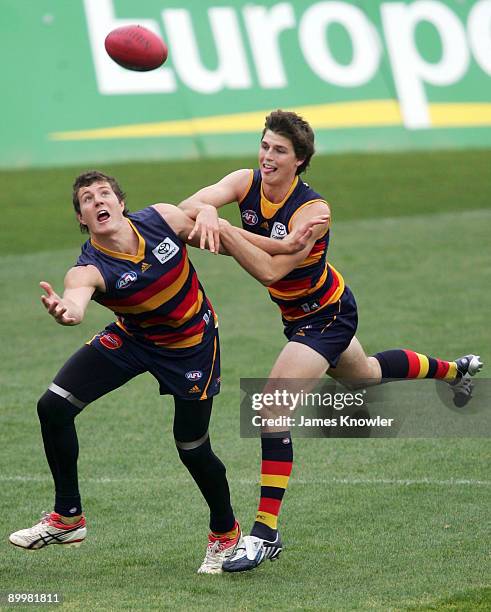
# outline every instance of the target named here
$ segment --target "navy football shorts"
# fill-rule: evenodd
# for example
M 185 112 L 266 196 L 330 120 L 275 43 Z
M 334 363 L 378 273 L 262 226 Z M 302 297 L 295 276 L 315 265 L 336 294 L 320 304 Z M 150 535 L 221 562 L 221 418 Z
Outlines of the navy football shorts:
M 99 351 L 133 377 L 148 371 L 158 380 L 161 395 L 170 394 L 182 399 L 203 400 L 218 394 L 220 390 L 220 353 L 218 329 L 212 326 L 206 331 L 202 342 L 194 347 L 175 349 L 169 349 L 144 343 L 127 334 L 113 322 L 93 338 L 88 344 Z
M 298 321 L 286 322 L 284 332 L 289 341 L 307 345 L 320 354 L 329 362 L 331 368 L 335 368 L 341 355 L 349 345 L 356 332 L 358 320 L 357 307 L 354 297 L 350 289 L 346 287 L 339 301 L 322 309 L 317 315 L 313 314 Z

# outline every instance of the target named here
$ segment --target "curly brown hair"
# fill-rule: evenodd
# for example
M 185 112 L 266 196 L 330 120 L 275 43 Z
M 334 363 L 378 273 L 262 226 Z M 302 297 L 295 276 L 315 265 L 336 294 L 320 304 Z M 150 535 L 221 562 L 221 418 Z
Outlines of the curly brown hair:
M 305 171 L 309 165 L 312 157 L 315 152 L 314 142 L 315 138 L 314 133 L 308 122 L 294 112 L 284 111 L 279 109 L 270 113 L 265 120 L 265 125 L 261 138 L 263 138 L 267 130 L 268 130 L 285 137 L 292 143 L 296 156 L 298 160 L 303 159 L 303 163 L 297 169 L 296 174 L 298 175 Z

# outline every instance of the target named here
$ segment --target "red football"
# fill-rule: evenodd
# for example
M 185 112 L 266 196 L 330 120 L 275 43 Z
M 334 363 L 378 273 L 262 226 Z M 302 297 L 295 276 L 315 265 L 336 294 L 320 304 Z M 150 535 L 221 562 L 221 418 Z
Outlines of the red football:
M 163 64 L 167 58 L 168 51 L 164 42 L 155 34 L 151 31 L 139 25 L 131 25 L 116 28 L 108 34 L 105 40 L 105 48 L 109 56 L 117 63 L 121 66 L 127 69 L 137 71 L 149 71 L 157 68 Z

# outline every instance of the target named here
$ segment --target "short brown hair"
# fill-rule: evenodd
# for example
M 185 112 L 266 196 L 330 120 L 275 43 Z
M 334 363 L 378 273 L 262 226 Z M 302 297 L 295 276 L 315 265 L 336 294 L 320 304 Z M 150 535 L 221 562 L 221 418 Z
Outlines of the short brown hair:
M 279 109 L 272 112 L 266 117 L 264 129 L 262 135 L 263 138 L 267 130 L 288 138 L 292 143 L 297 159 L 304 159 L 304 161 L 297 169 L 296 174 L 298 175 L 305 171 L 309 165 L 311 159 L 315 152 L 314 141 L 315 138 L 314 133 L 308 122 L 294 112 L 284 111 Z
M 120 202 L 126 199 L 126 195 L 122 190 L 115 178 L 96 170 L 92 170 L 80 174 L 74 181 L 72 195 L 72 200 L 75 212 L 80 214 L 80 203 L 78 197 L 78 191 L 83 187 L 87 187 L 96 182 L 108 182 Z M 88 227 L 80 222 L 80 228 L 81 232 L 88 232 Z M 122 215 L 128 216 L 129 211 L 125 205 Z

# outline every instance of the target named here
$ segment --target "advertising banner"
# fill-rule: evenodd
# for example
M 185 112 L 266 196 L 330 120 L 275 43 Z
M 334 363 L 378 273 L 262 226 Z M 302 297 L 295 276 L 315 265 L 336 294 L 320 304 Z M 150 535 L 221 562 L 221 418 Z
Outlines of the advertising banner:
M 275 108 L 296 110 L 314 126 L 318 152 L 367 151 L 491 146 L 491 0 L 324 1 L 302 0 L 250 2 L 246 0 L 139 0 L 3 0 L 0 28 L 4 60 L 4 81 L 0 167 L 6 168 L 131 160 L 171 159 L 254 154 L 266 113 Z M 169 46 L 169 58 L 163 67 L 145 74 L 120 68 L 106 54 L 103 41 L 110 30 L 126 24 L 140 24 L 160 35 Z

